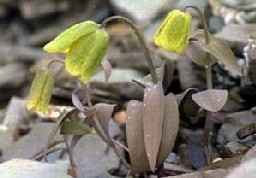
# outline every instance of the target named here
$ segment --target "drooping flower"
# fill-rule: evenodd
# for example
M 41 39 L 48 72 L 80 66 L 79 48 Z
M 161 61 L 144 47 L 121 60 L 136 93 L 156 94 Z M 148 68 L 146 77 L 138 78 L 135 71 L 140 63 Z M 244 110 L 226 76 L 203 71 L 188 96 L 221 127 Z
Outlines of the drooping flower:
M 99 65 L 100 65 L 103 58 L 107 49 L 109 41 L 109 36 L 107 32 L 103 29 L 99 27 L 99 25 L 92 21 L 86 21 L 75 25 L 68 29 L 63 32 L 52 41 L 44 46 L 44 50 L 51 53 L 66 53 L 65 67 L 69 74 L 73 76 L 80 76 L 84 82 L 89 82 L 90 78 L 94 73 Z
M 192 19 L 189 13 L 180 11 L 181 10 L 174 10 L 170 12 L 169 13 L 161 25 L 156 32 L 153 39 L 155 44 L 160 47 L 168 51 L 174 51 L 172 52 L 182 53 L 186 47 L 187 42 L 190 34 L 191 21 Z
M 55 74 L 51 71 L 47 69 L 45 70 L 39 70 L 36 74 L 31 86 L 29 95 L 27 103 L 27 109 L 29 110 L 43 112 L 47 110 L 51 97 L 54 85 L 54 76 Z

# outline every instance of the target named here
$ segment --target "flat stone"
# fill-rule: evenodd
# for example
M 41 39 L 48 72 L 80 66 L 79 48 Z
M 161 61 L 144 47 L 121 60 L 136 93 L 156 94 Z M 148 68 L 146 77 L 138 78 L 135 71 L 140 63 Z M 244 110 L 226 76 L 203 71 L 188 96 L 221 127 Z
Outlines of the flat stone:
M 218 135 L 218 141 L 220 144 L 224 144 L 231 141 L 237 141 L 239 140 L 236 135 L 237 131 L 242 128 L 248 125 L 256 122 L 256 116 L 249 110 L 247 111 L 235 112 L 227 115 L 224 120 Z
M 149 0 L 151 1 L 143 0 L 138 1 L 130 0 L 111 0 L 112 3 L 114 7 L 115 7 L 119 10 L 130 15 L 132 17 L 138 22 L 143 22 L 148 21 L 154 18 L 157 14 L 163 10 L 167 10 L 174 6 L 177 0 L 160 0 L 162 1 L 156 0 Z
M 226 178 L 242 178 L 240 177 L 249 178 L 254 178 L 256 174 L 256 161 L 255 157 L 254 160 L 252 157 L 252 159 L 234 168 Z
M 7 127 L 8 129 L 15 130 L 21 125 L 23 125 L 27 123 L 29 123 L 30 116 L 31 116 L 29 112 L 26 107 L 26 100 L 21 99 L 16 97 L 13 97 L 10 101 L 7 107 L 6 114 L 4 118 L 3 125 Z
M 26 80 L 27 69 L 21 64 L 11 64 L 7 65 L 0 67 L 0 77 L 1 75 L 0 82 L 0 88 L 16 88 L 21 86 Z
M 235 24 L 228 24 L 230 25 L 226 25 L 220 32 L 216 34 L 216 38 L 217 37 L 226 41 L 227 41 L 231 48 L 233 48 L 235 53 L 242 55 L 243 55 L 243 49 L 246 45 L 248 43 L 248 39 L 256 35 L 256 25 L 254 24 L 245 24 L 241 25 Z
M 44 148 L 49 136 L 49 134 L 52 130 L 54 128 L 54 124 L 52 123 L 37 123 L 28 134 L 22 137 L 11 145 L 7 147 L 2 150 L 2 155 L 0 159 L 1 162 L 7 161 L 14 158 L 18 158 L 29 159 L 36 155 L 38 153 Z
M 255 158 L 256 154 L 256 146 L 255 146 L 251 148 L 243 157 L 241 161 L 241 163 L 244 163 L 248 161 L 253 158 Z
M 165 177 L 168 178 L 223 178 L 230 172 L 227 170 L 221 169 L 217 169 L 215 170 L 201 171 L 185 174 L 180 175 L 176 176 Z
M 50 164 L 42 163 L 34 161 L 22 159 L 13 159 L 11 160 L 6 162 L 2 164 L 0 164 L 0 177 L 5 178 L 36 178 L 64 178 L 71 178 L 71 177 L 67 175 L 67 173 L 68 165 L 62 164 Z
M 110 148 L 108 153 L 106 153 L 107 145 L 106 143 L 102 141 L 100 137 L 96 135 L 87 135 L 83 137 L 82 137 L 74 148 L 74 161 L 78 168 L 78 173 L 79 177 L 87 178 L 104 177 L 113 177 L 107 173 L 108 170 L 112 168 L 117 168 L 119 165 L 119 160 L 111 148 Z

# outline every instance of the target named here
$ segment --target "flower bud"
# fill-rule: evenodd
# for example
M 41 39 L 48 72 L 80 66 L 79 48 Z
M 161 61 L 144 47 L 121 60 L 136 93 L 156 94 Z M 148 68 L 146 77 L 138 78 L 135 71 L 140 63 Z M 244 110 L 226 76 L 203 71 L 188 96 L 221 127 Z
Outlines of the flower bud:
M 27 103 L 27 109 L 30 110 L 42 112 L 47 110 L 51 97 L 54 85 L 54 74 L 52 71 L 45 69 L 47 70 L 39 70 L 36 75 L 32 83 L 32 86 L 31 86 L 29 95 Z
M 45 46 L 44 50 L 51 53 L 66 53 L 65 67 L 69 74 L 73 76 L 80 76 L 84 82 L 89 82 L 90 78 L 94 73 L 99 65 L 100 65 L 103 58 L 107 49 L 109 42 L 109 36 L 107 32 L 103 29 L 98 26 L 99 25 L 92 21 L 88 21 L 75 25 L 68 29 L 63 32 L 52 41 Z
M 182 53 L 184 50 L 186 46 L 190 33 L 191 19 L 192 19 L 189 13 L 180 11 L 181 10 L 174 10 L 170 12 L 169 13 L 157 31 L 154 36 L 154 43 L 158 46 L 168 51 L 174 51 L 172 52 Z

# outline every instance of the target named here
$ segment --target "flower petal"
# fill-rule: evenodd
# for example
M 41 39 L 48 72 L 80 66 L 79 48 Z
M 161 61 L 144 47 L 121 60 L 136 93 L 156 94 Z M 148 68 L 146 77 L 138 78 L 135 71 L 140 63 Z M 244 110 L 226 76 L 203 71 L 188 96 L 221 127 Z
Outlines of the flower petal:
M 165 49 L 165 50 L 172 51 L 179 53 L 183 52 L 186 46 L 190 32 L 191 21 L 191 17 L 189 13 L 183 12 L 179 10 L 172 10 L 168 15 L 160 27 L 157 31 L 154 37 L 154 41 L 156 45 Z
M 50 53 L 66 53 L 71 45 L 75 42 L 82 37 L 90 34 L 96 31 L 98 27 L 98 26 L 95 22 L 91 21 L 87 21 L 74 25 L 71 27 L 67 29 L 59 35 L 53 40 L 44 46 L 44 50 Z

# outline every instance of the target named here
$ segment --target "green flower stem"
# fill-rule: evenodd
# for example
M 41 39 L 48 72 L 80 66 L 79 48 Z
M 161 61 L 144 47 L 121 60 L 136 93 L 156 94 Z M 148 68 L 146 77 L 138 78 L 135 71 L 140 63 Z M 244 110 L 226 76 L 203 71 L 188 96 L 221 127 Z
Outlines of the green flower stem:
M 212 115 L 213 114 L 209 111 L 206 111 L 205 123 L 204 128 L 204 137 L 203 139 L 204 151 L 207 163 L 209 165 L 211 161 L 210 158 L 209 141 L 210 133 L 212 125 L 211 121 Z M 187 6 L 185 9 L 191 8 L 195 10 L 199 15 L 203 23 L 204 31 L 205 44 L 208 45 L 209 45 L 210 41 L 210 34 L 208 26 L 205 18 L 201 11 L 196 7 L 194 6 Z M 212 68 L 210 64 L 209 66 L 205 67 L 206 78 L 207 86 L 207 90 L 212 89 Z M 205 59 L 210 59 L 210 57 L 209 53 L 206 53 L 205 57 L 207 58 Z
M 129 171 L 130 167 L 130 166 L 121 154 L 119 150 L 117 148 L 114 142 L 110 139 L 109 138 L 103 129 L 97 117 L 96 111 L 93 109 L 93 105 L 92 104 L 90 95 L 88 91 L 89 89 L 89 85 L 86 85 L 87 89 L 86 94 L 86 98 L 88 106 L 92 111 L 92 119 L 95 125 L 95 126 L 104 138 L 104 139 L 108 141 L 108 145 L 113 148 L 114 151 L 121 160 L 125 166 Z
M 140 33 L 138 29 L 132 21 L 125 17 L 119 16 L 115 16 L 108 18 L 103 21 L 101 25 L 102 28 L 106 27 L 107 24 L 112 22 L 115 21 L 116 21 L 128 24 L 132 29 L 136 35 L 142 47 L 143 47 L 144 55 L 146 59 L 149 66 L 149 70 L 152 78 L 152 81 L 156 84 L 158 82 L 158 78 L 156 74 L 156 73 L 152 60 L 149 49 L 148 48 L 146 45 L 145 39 L 144 38 L 141 33 Z

